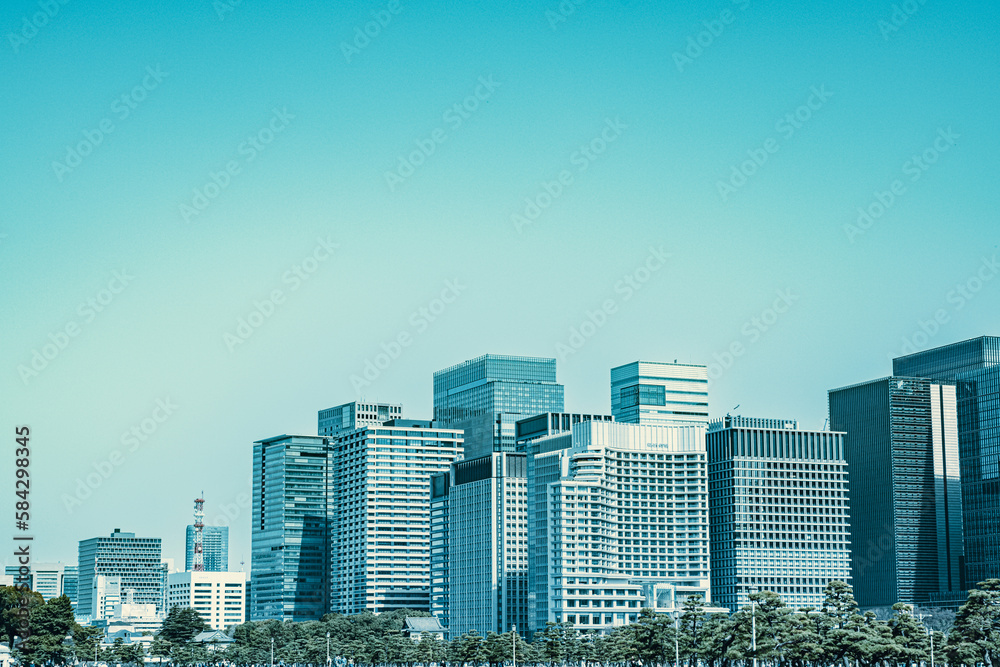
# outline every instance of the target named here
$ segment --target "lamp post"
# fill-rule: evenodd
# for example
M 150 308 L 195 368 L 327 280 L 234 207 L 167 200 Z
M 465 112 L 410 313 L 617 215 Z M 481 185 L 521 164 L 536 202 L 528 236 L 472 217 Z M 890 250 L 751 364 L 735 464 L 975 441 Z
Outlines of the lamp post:
M 679 667 L 679 610 L 675 609 L 675 619 L 674 617 L 675 625 L 675 667 Z
M 515 623 L 512 627 L 512 657 L 513 667 L 516 667 L 516 640 L 517 636 L 516 625 Z
M 272 636 L 271 640 L 270 657 L 270 663 L 271 667 L 273 667 L 274 663 L 274 639 Z
M 755 600 L 751 597 L 752 622 L 752 640 L 753 662 L 753 667 L 758 667 L 756 639 L 755 609 Z M 757 591 L 757 587 L 751 587 L 749 590 L 751 596 Z
M 330 632 L 326 632 L 327 646 L 327 660 L 326 658 L 327 665 L 330 665 L 331 660 L 330 655 L 330 639 L 331 635 Z

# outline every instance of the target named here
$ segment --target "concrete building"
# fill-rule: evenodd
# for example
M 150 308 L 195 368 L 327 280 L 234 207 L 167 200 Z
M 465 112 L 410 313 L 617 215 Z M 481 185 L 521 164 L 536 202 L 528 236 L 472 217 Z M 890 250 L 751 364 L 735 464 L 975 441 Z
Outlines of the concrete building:
M 134 589 L 136 602 L 140 604 L 155 604 L 158 611 L 163 611 L 165 575 L 161 565 L 161 539 L 136 537 L 135 533 L 123 532 L 116 528 L 109 537 L 97 537 L 79 542 L 79 553 L 78 614 L 96 616 L 101 612 L 94 598 L 96 576 L 120 577 L 121 589 Z
M 572 425 L 584 421 L 615 421 L 611 415 L 602 415 L 578 413 L 569 413 L 549 412 L 518 420 L 515 423 L 515 450 L 519 452 L 526 452 L 528 443 L 533 440 L 557 434 L 570 432 Z
M 434 420 L 444 427 L 461 429 L 464 433 L 465 459 L 471 459 L 486 456 L 494 452 L 515 450 L 515 422 L 519 419 L 551 411 L 562 412 L 564 403 L 564 387 L 556 382 L 556 359 L 486 354 L 434 373 Z
M 615 627 L 636 621 L 642 607 L 669 612 L 677 610 L 688 596 L 699 595 L 710 603 L 707 477 L 704 426 L 673 427 L 586 421 L 574 425 L 570 434 L 556 435 L 529 442 L 529 564 L 529 628 L 539 631 L 548 621 L 574 624 L 578 629 L 604 633 Z
M 450 588 L 449 571 L 450 503 L 451 471 L 431 475 L 430 483 L 430 613 L 442 623 L 444 638 L 449 638 L 449 624 Z
M 330 545 L 329 610 L 346 615 L 370 611 L 376 613 L 402 608 L 430 611 L 430 480 L 432 475 L 446 472 L 462 451 L 462 431 L 440 428 L 436 422 L 396 419 L 377 426 L 364 427 L 338 438 L 333 459 L 330 490 L 332 523 Z
M 39 593 L 46 600 L 65 595 L 69 598 L 75 609 L 77 602 L 77 566 L 60 563 L 32 563 L 26 582 L 32 590 Z M 19 576 L 19 566 L 5 566 L 6 575 Z
M 253 448 L 253 469 L 251 555 L 252 598 L 250 616 L 253 621 L 269 619 L 295 621 L 317 620 L 330 610 L 327 597 L 332 511 L 330 496 L 334 487 L 333 459 L 336 440 L 318 436 L 283 435 L 255 442 Z
M 229 526 L 213 526 L 205 525 L 203 528 L 202 551 L 204 571 L 215 572 L 228 572 L 228 560 Z M 185 570 L 192 570 L 194 563 L 195 526 L 187 525 L 186 532 Z
M 233 625 L 245 623 L 245 574 L 241 572 L 231 572 L 187 571 L 169 574 L 167 588 L 167 605 L 169 609 L 176 607 L 193 608 L 198 612 L 206 624 L 214 630 L 225 630 Z
M 750 604 L 749 595 L 754 589 L 777 592 L 788 606 L 794 609 L 823 607 L 825 586 L 834 579 L 850 583 L 849 510 L 847 502 L 847 470 L 843 432 L 799 430 L 794 420 L 760 419 L 728 416 L 711 424 L 707 436 L 712 601 L 715 605 L 735 611 Z
M 707 367 L 703 365 L 637 361 L 611 369 L 611 398 L 612 414 L 617 422 L 667 426 L 708 426 L 708 378 Z
M 445 614 L 450 636 L 454 637 L 475 629 L 485 636 L 488 632 L 505 633 L 513 626 L 527 629 L 527 585 L 526 454 L 505 452 L 454 463 L 450 471 L 446 546 L 448 594 Z M 432 534 L 432 550 L 436 541 Z M 432 524 L 435 510 L 432 506 Z
M 948 596 L 962 585 L 963 546 L 961 484 L 959 470 L 957 407 L 955 383 L 894 376 L 829 391 L 830 428 L 846 433 L 844 441 L 849 474 L 848 504 L 851 509 L 851 559 L 854 596 L 862 608 L 889 606 L 898 602 L 916 605 L 929 603 L 933 594 Z
M 355 401 L 319 411 L 318 416 L 318 434 L 322 436 L 335 437 L 352 432 L 359 428 L 379 425 L 393 419 L 402 418 L 402 404 L 359 402 Z
M 1000 375 L 1000 337 L 984 336 L 900 357 L 893 360 L 893 375 L 955 381 L 957 397 L 959 463 L 962 493 L 965 570 L 963 590 L 989 578 L 1000 578 L 1000 458 Z

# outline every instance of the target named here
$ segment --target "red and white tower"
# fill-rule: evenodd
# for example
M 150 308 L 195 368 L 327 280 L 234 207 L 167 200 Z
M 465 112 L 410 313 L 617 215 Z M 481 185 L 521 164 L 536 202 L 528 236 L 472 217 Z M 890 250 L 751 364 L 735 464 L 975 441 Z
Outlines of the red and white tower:
M 204 510 L 203 512 L 204 499 L 200 497 L 194 500 L 194 526 L 195 530 L 194 543 L 193 566 L 193 571 L 204 571 L 203 546 Z

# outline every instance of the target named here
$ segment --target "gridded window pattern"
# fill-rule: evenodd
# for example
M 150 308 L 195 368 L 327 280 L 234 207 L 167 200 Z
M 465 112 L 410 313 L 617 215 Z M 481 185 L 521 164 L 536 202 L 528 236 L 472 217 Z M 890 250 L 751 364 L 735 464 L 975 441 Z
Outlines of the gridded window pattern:
M 616 421 L 630 423 L 671 426 L 706 425 L 708 421 L 708 387 L 707 366 L 699 365 L 639 361 L 613 368 L 611 372 L 611 393 L 612 413 Z
M 753 588 L 778 593 L 791 608 L 819 608 L 824 600 L 824 588 L 830 580 L 850 581 L 849 510 L 847 503 L 847 465 L 844 455 L 843 433 L 798 431 L 793 428 L 730 428 L 714 423 L 708 434 L 711 573 L 713 603 L 734 610 L 747 606 Z
M 218 572 L 224 572 L 229 570 L 228 563 L 229 526 L 213 526 L 205 525 L 203 529 L 203 562 L 205 571 Z M 185 571 L 193 570 L 194 556 L 195 529 L 193 525 L 188 525 L 186 531 Z
M 99 610 L 94 609 L 93 583 L 96 576 L 121 577 L 121 591 L 134 590 L 134 604 L 155 604 L 157 611 L 164 611 L 164 570 L 161 564 L 161 538 L 137 538 L 134 533 L 116 530 L 108 537 L 98 537 L 79 541 L 78 562 L 80 581 L 84 583 L 79 588 L 79 613 L 99 617 Z
M 369 611 L 378 613 L 402 608 L 430 611 L 431 522 L 430 517 L 430 476 L 445 472 L 462 450 L 461 431 L 412 426 L 382 426 L 362 429 L 341 437 L 335 447 L 332 481 L 332 524 L 330 542 L 329 604 L 332 611 L 346 615 Z
M 224 630 L 233 625 L 245 622 L 245 581 L 243 572 L 193 572 L 171 573 L 168 578 L 167 595 L 168 609 L 177 606 L 193 608 L 201 615 L 203 621 L 214 630 Z
M 547 485 L 545 502 L 540 508 L 536 492 L 533 498 L 532 521 L 545 517 L 547 574 L 543 582 L 536 571 L 535 629 L 545 626 L 541 621 L 570 622 L 582 629 L 602 631 L 633 621 L 642 606 L 670 607 L 686 595 L 699 594 L 707 598 L 709 573 L 707 476 L 703 429 L 695 427 L 659 427 L 593 422 L 574 428 L 572 448 L 535 458 L 535 471 L 558 461 L 563 471 L 560 479 Z M 670 601 L 661 600 L 661 590 L 674 591 Z M 536 447 L 545 440 L 530 443 Z

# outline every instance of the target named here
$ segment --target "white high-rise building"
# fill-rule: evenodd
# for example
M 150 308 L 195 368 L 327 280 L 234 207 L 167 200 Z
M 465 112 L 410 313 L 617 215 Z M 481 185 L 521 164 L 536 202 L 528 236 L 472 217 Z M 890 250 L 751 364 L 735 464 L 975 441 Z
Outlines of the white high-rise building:
M 699 595 L 710 603 L 707 476 L 705 438 L 706 429 L 701 426 L 652 426 L 587 420 L 573 426 L 571 434 L 556 435 L 529 442 L 529 538 L 531 542 L 531 629 L 542 629 L 548 621 L 572 624 L 579 629 L 602 632 L 635 621 L 643 607 L 669 612 L 678 608 L 689 595 Z
M 206 624 L 214 630 L 225 630 L 232 625 L 244 623 L 246 619 L 245 600 L 246 574 L 241 572 L 186 571 L 168 574 L 167 587 L 167 606 L 169 610 L 177 606 L 196 609 Z
M 708 371 L 705 365 L 637 361 L 611 369 L 611 396 L 612 414 L 616 421 L 648 425 L 681 426 L 695 425 L 708 427 Z
M 340 436 L 333 447 L 330 498 L 332 516 L 330 534 L 329 607 L 331 611 L 347 615 L 369 611 L 377 613 L 401 608 L 430 611 L 430 477 L 445 472 L 462 452 L 462 430 L 438 428 L 437 422 L 397 419 L 378 425 L 364 427 Z
M 379 425 L 393 419 L 402 418 L 402 404 L 396 404 L 360 402 L 356 401 L 318 411 L 318 435 L 336 437 L 353 431 L 362 427 Z

